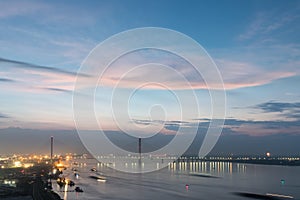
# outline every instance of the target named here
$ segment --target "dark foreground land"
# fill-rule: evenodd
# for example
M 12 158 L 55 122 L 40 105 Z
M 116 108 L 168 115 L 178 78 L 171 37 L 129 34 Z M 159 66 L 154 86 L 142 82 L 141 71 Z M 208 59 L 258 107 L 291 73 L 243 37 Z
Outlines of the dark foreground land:
M 40 165 L 32 167 L 26 169 L 20 168 L 0 169 L 0 199 L 29 199 L 40 200 L 44 199 L 51 200 L 60 200 L 61 198 L 55 193 L 50 189 L 52 189 L 51 182 L 49 182 L 50 178 L 56 178 L 57 175 L 49 175 L 52 169 L 52 165 Z M 3 184 L 5 180 L 8 181 L 14 181 L 15 185 L 12 186 Z

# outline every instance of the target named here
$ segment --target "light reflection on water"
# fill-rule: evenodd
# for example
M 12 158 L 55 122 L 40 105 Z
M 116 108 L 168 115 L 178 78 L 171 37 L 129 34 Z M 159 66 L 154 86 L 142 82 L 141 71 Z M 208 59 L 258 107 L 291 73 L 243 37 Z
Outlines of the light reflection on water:
M 298 200 L 300 196 L 300 167 L 278 166 L 256 165 L 225 162 L 199 162 L 195 161 L 185 162 L 178 162 L 169 164 L 167 168 L 155 172 L 143 174 L 134 174 L 117 172 L 108 168 L 103 164 L 98 163 L 94 160 L 87 159 L 83 160 L 77 160 L 79 166 L 70 165 L 64 174 L 69 174 L 70 179 L 74 180 L 77 186 L 81 187 L 85 191 L 82 193 L 71 192 L 75 187 L 69 187 L 63 191 L 57 187 L 53 187 L 65 200 L 78 199 L 134 199 L 163 199 L 167 200 L 186 199 L 242 199 L 245 197 L 236 196 L 231 193 L 236 192 L 247 192 L 263 194 L 270 193 L 289 195 L 293 196 Z M 90 170 L 95 166 L 98 172 L 103 174 L 107 179 L 106 184 L 90 178 L 91 175 L 98 175 Z M 71 169 L 75 167 L 80 175 L 77 180 Z M 135 164 L 128 162 L 127 167 L 136 167 Z M 283 178 L 285 180 L 285 184 L 280 183 Z M 187 184 L 189 185 L 188 190 L 185 189 Z
M 189 172 L 195 172 L 208 173 L 210 172 L 222 174 L 225 173 L 232 174 L 233 172 L 236 173 L 245 173 L 246 168 L 246 164 L 240 164 L 236 163 L 236 164 L 229 162 L 217 162 L 201 161 L 203 162 L 195 161 L 191 161 L 189 162 L 181 162 L 171 163 L 168 167 L 169 171 L 184 172 L 188 171 Z
M 65 185 L 64 190 L 64 200 L 68 199 L 67 198 L 68 190 L 68 185 Z

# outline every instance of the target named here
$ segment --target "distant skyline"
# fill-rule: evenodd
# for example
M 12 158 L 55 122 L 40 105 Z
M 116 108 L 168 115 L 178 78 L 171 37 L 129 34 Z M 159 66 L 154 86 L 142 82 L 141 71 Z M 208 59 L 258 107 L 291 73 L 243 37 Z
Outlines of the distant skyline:
M 26 129 L 61 130 L 75 130 L 72 107 L 72 95 L 77 71 L 84 59 L 95 46 L 112 35 L 132 28 L 149 27 L 160 27 L 172 29 L 183 33 L 195 40 L 204 47 L 216 63 L 223 77 L 227 96 L 227 117 L 223 134 L 262 136 L 281 134 L 291 135 L 300 134 L 300 93 L 298 88 L 300 81 L 300 1 L 161 1 L 74 1 L 70 2 L 56 1 L 0 1 L 0 20 L 0 128 L 19 127 Z M 200 100 L 201 117 L 197 119 L 177 119 L 177 112 L 172 112 L 178 105 L 168 103 L 172 97 L 168 92 L 152 88 L 136 95 L 133 101 L 137 105 L 131 108 L 135 123 L 142 125 L 166 123 L 161 131 L 167 133 L 184 123 L 186 127 L 194 126 L 196 122 L 206 123 L 210 116 L 209 100 L 206 88 L 197 88 L 197 95 Z M 168 106 L 170 113 L 164 122 L 160 118 L 149 120 L 145 108 L 157 101 Z M 111 90 L 108 85 L 107 90 L 98 91 L 97 96 L 100 104 L 98 108 L 104 118 L 110 114 L 106 95 L 110 94 Z M 150 51 L 139 53 L 139 58 L 145 62 L 152 59 L 163 60 L 163 54 L 158 55 Z M 107 130 L 115 130 L 108 120 L 103 128 Z M 180 92 L 185 93 L 185 88 L 177 87 Z M 87 125 L 85 129 L 98 129 Z M 185 66 L 179 60 L 181 69 Z M 115 65 L 129 64 L 122 62 Z

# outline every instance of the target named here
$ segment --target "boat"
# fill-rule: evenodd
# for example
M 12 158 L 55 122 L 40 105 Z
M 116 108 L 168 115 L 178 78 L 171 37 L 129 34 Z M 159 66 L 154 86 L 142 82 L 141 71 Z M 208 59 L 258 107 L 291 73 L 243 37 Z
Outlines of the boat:
M 102 176 L 98 176 L 93 175 L 89 176 L 89 177 L 98 181 L 99 182 L 106 182 L 106 178 Z
M 97 172 L 97 170 L 94 166 L 91 170 L 91 171 L 96 172 Z
M 80 187 L 76 187 L 75 190 L 77 192 L 83 192 L 83 191 Z

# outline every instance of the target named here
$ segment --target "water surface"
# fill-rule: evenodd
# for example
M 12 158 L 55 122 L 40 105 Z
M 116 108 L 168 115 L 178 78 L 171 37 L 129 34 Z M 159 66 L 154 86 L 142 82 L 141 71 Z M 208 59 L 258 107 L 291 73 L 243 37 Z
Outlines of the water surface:
M 238 196 L 233 193 L 238 192 L 245 192 L 262 194 L 271 193 L 292 196 L 296 199 L 300 199 L 300 167 L 290 166 L 278 166 L 262 165 L 244 164 L 221 162 L 201 162 L 179 163 L 159 171 L 143 174 L 134 174 L 118 172 L 100 165 L 94 160 L 86 159 L 77 161 L 79 165 L 72 165 L 72 162 L 64 174 L 74 181 L 77 186 L 81 187 L 84 191 L 83 193 L 72 192 L 75 187 L 61 188 L 53 181 L 53 189 L 66 200 L 81 199 L 96 199 L 129 200 L 138 199 L 153 200 L 199 199 L 207 200 L 216 199 L 224 200 L 245 199 L 249 198 Z M 89 177 L 92 175 L 102 175 L 106 177 L 106 183 L 98 181 Z M 70 170 L 75 167 L 80 175 L 77 180 L 72 170 Z M 97 170 L 97 172 L 90 171 L 94 166 Z

